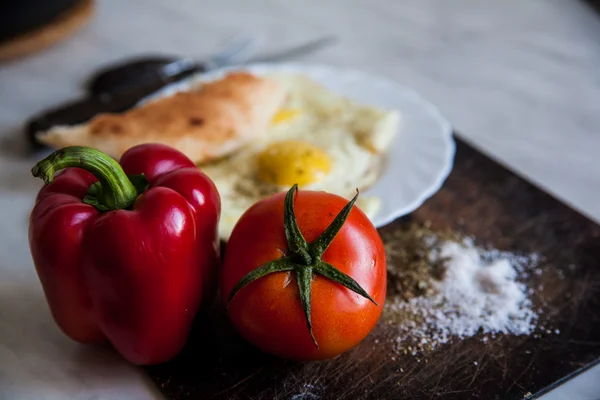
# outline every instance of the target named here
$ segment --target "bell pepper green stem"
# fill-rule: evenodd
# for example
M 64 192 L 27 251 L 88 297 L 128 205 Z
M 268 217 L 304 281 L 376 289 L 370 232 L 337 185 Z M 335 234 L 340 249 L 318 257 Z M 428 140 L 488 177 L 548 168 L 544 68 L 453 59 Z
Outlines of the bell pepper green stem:
M 117 161 L 106 154 L 93 148 L 84 146 L 71 146 L 57 150 L 44 159 L 38 162 L 32 169 L 33 176 L 43 179 L 46 184 L 51 183 L 56 172 L 65 168 L 74 167 L 85 169 L 94 175 L 100 183 L 101 190 L 98 196 L 99 203 L 107 210 L 125 209 L 132 205 L 138 196 L 138 192 Z

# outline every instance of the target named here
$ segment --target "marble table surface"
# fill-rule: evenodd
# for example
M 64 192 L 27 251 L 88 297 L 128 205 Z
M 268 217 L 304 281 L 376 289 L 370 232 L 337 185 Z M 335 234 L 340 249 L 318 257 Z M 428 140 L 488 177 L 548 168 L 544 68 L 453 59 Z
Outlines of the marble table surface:
M 42 53 L 0 66 L 0 304 L 0 399 L 153 399 L 161 396 L 141 371 L 126 364 L 107 349 L 80 346 L 68 340 L 54 327 L 30 259 L 26 230 L 28 214 L 41 183 L 28 174 L 36 158 L 24 155 L 19 130 L 24 119 L 47 107 L 79 95 L 85 75 L 98 66 L 137 53 L 159 51 L 204 56 L 241 31 L 264 34 L 266 48 L 274 50 L 326 34 L 337 34 L 341 40 L 336 46 L 311 56 L 304 61 L 361 69 L 386 76 L 415 89 L 435 104 L 465 137 L 496 158 L 593 219 L 600 222 L 600 130 L 600 15 L 593 13 L 587 4 L 576 0 L 372 0 L 344 0 L 288 2 L 273 0 L 202 2 L 192 0 L 98 0 L 95 19 L 75 37 Z M 546 400 L 600 398 L 600 367 L 595 367 L 542 398 Z

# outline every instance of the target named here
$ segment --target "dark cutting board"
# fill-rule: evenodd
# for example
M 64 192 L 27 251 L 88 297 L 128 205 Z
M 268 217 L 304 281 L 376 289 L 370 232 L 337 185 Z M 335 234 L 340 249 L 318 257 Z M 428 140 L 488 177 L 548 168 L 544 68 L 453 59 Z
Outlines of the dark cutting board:
M 395 329 L 381 321 L 365 341 L 349 352 L 333 360 L 309 363 L 299 363 L 277 359 L 261 353 L 242 341 L 231 328 L 219 307 L 199 316 L 190 341 L 180 356 L 168 363 L 146 368 L 147 372 L 168 399 L 452 399 L 519 399 L 536 397 L 600 360 L 600 227 L 596 224 L 487 157 L 458 138 L 454 168 L 441 189 L 415 212 L 381 229 L 384 240 L 411 221 L 431 221 L 433 228 L 448 228 L 473 236 L 479 245 L 521 253 L 539 253 L 544 260 L 540 266 L 544 272 L 528 283 L 536 288 L 533 298 L 534 304 L 541 307 L 551 331 L 529 336 L 501 336 L 486 343 L 478 339 L 456 340 L 420 357 L 394 355 L 390 341 Z

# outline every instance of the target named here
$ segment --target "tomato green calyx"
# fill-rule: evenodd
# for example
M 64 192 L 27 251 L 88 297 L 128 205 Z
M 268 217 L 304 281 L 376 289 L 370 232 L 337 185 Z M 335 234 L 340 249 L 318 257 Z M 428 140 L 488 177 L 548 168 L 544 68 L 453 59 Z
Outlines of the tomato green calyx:
M 284 206 L 284 229 L 289 251 L 290 253 L 298 256 L 301 260 L 303 264 L 309 266 L 312 262 L 312 257 L 309 252 L 309 246 L 305 239 L 300 231 L 294 211 L 294 194 L 298 187 L 296 183 L 286 195 Z
M 339 213 L 334 220 L 317 239 L 310 243 L 307 242 L 300 231 L 294 211 L 294 198 L 299 186 L 295 183 L 286 195 L 284 205 L 284 229 L 288 247 L 288 254 L 278 259 L 269 262 L 251 271 L 238 281 L 230 293 L 227 304 L 227 309 L 238 292 L 249 283 L 274 272 L 295 272 L 301 302 L 310 335 L 316 347 L 319 347 L 312 330 L 311 313 L 311 290 L 313 274 L 317 274 L 341 285 L 366 298 L 378 306 L 374 299 L 352 278 L 332 265 L 322 260 L 323 255 L 346 221 L 359 195 L 358 190 L 356 195 Z

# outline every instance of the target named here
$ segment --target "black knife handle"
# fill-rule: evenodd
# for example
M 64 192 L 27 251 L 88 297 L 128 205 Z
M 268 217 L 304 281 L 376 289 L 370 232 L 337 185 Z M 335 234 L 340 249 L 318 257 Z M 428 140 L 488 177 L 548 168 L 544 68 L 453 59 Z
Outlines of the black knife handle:
M 172 81 L 191 74 L 191 73 L 206 72 L 206 66 L 188 59 L 169 58 L 165 56 L 154 56 L 150 57 L 138 58 L 122 63 L 101 69 L 88 80 L 87 87 L 89 93 L 93 95 L 97 95 L 108 92 L 113 92 L 117 90 L 124 90 L 158 81 Z

